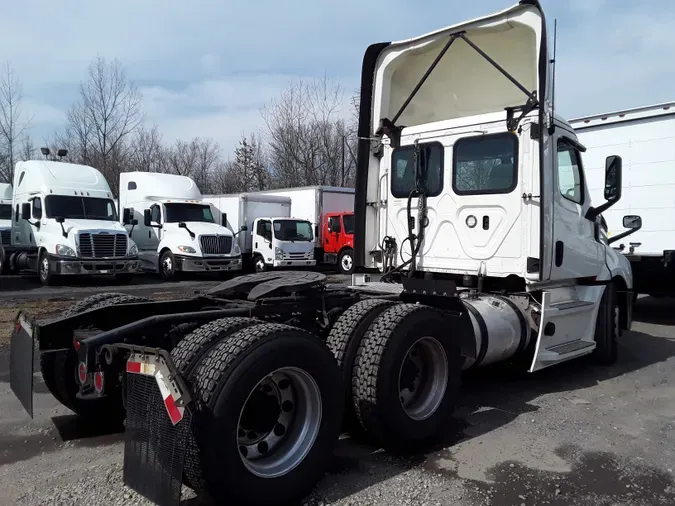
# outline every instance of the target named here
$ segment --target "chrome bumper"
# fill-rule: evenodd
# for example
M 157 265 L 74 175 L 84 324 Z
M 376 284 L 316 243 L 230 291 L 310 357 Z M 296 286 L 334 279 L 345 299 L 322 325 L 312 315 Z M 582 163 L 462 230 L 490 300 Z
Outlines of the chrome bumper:
M 72 259 L 53 256 L 49 256 L 50 267 L 54 273 L 60 275 L 103 275 L 126 274 L 137 273 L 140 269 L 140 265 L 138 257 L 134 257 L 117 259 L 88 259 L 86 260 L 74 258 Z
M 219 272 L 238 271 L 242 270 L 242 261 L 241 256 L 237 257 L 226 257 L 222 258 L 204 257 L 193 257 L 189 256 L 175 255 L 176 264 L 176 270 L 184 272 Z

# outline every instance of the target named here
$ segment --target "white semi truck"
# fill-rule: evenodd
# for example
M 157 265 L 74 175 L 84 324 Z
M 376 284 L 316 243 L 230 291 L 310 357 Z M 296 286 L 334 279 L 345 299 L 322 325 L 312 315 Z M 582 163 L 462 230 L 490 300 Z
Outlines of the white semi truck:
M 0 186 L 0 246 L 11 246 L 11 234 L 12 212 L 12 185 L 7 183 L 2 183 Z
M 259 193 L 242 193 L 206 196 L 203 201 L 213 205 L 215 220 L 238 234 L 238 243 L 241 250 L 244 266 L 260 272 L 276 268 L 309 267 L 316 265 L 314 257 L 315 235 L 310 221 L 293 217 L 291 213 L 291 198 Z
M 603 193 L 603 161 L 611 152 L 620 155 L 624 162 L 623 191 L 621 203 L 603 213 L 607 224 L 609 237 L 615 238 L 622 233 L 624 214 L 641 215 L 645 225 L 635 235 L 624 241 L 614 239 L 614 244 L 630 261 L 634 277 L 634 294 L 642 293 L 659 296 L 675 294 L 675 181 L 675 103 L 665 103 L 656 105 L 616 111 L 578 118 L 570 121 L 580 140 L 587 148 L 584 159 L 590 194 L 595 200 Z
M 140 263 L 143 270 L 158 273 L 165 279 L 174 279 L 179 272 L 215 272 L 227 275 L 242 271 L 241 248 L 234 240 L 234 234 L 228 229 L 215 221 L 210 204 L 203 201 L 201 193 L 193 180 L 186 176 L 158 173 L 127 172 L 120 174 L 119 207 L 122 211 L 121 221 L 138 245 Z
M 622 158 L 612 155 L 605 160 L 603 201 L 592 203 L 581 162 L 584 150 L 570 124 L 553 112 L 546 22 L 538 0 L 524 0 L 509 9 L 408 40 L 375 44 L 367 48 L 362 67 L 355 202 L 354 256 L 358 269 L 370 268 L 372 273 L 355 272 L 351 286 L 328 284 L 324 274 L 312 272 L 266 272 L 237 277 L 203 294 L 175 301 L 85 299 L 60 321 L 39 324 L 20 314 L 12 338 L 11 389 L 32 413 L 33 333 L 38 336 L 41 353 L 69 354 L 80 375 L 79 392 L 98 392 L 80 412 L 99 406 L 121 413 L 120 376 L 126 379 L 126 432 L 124 482 L 157 504 L 178 504 L 183 483 L 212 497 L 218 504 L 277 505 L 298 503 L 323 477 L 341 433 L 353 431 L 386 450 L 422 452 L 442 439 L 459 398 L 462 371 L 505 360 L 534 371 L 589 354 L 599 364 L 615 363 L 621 332 L 631 327 L 632 277 L 629 260 L 609 246 L 601 225 L 601 214 L 621 200 Z M 80 338 L 76 330 L 97 321 L 101 333 Z M 627 226 L 638 227 L 640 216 L 628 216 Z
M 10 245 L 3 244 L 0 259 L 3 272 L 15 272 L 26 271 L 38 273 L 42 284 L 51 284 L 63 276 L 88 275 L 115 275 L 121 282 L 129 282 L 138 268 L 138 251 L 136 245 L 119 223 L 111 191 L 107 181 L 98 170 L 90 166 L 43 160 L 21 161 L 16 164 L 12 196 L 12 213 Z

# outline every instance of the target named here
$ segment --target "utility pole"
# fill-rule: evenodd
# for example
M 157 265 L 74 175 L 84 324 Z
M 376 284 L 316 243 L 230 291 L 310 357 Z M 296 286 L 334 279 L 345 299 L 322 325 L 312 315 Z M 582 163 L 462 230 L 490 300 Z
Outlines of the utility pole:
M 341 161 L 341 186 L 344 186 L 345 182 L 345 149 L 346 135 L 343 134 L 342 138 L 341 153 L 342 160 Z

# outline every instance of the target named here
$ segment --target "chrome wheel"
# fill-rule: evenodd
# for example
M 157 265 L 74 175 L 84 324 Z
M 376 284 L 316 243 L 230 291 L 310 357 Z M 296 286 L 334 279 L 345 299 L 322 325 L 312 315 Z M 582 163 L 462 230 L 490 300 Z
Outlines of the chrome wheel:
M 167 256 L 163 260 L 162 264 L 163 272 L 167 275 L 172 273 L 173 269 L 173 265 L 171 257 Z
M 264 259 L 260 257 L 258 257 L 255 262 L 255 268 L 256 272 L 262 272 L 265 270 L 265 266 Z
M 247 469 L 258 477 L 273 478 L 285 475 L 301 463 L 312 447 L 320 428 L 322 416 L 322 403 L 320 390 L 314 379 L 306 371 L 293 367 L 285 367 L 277 370 L 260 381 L 249 395 L 245 404 L 240 413 L 237 429 L 237 443 L 242 461 Z
M 349 254 L 344 254 L 342 257 L 341 264 L 342 270 L 345 272 L 349 272 L 351 269 L 353 265 L 353 260 L 351 255 Z
M 438 340 L 432 337 L 423 337 L 415 342 L 408 350 L 399 372 L 399 399 L 404 410 L 409 417 L 416 421 L 425 420 L 434 414 L 442 402 L 448 383 L 448 375 L 449 371 L 448 360 L 444 348 Z
M 44 256 L 40 264 L 40 277 L 44 280 L 48 279 L 49 273 L 49 262 L 48 257 Z

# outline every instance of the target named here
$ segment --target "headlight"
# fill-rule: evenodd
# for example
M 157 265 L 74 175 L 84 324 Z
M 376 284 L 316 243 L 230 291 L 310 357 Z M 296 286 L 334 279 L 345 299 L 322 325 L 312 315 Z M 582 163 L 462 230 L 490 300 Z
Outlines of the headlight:
M 278 260 L 282 260 L 283 258 L 283 251 L 281 248 L 277 247 L 275 247 L 275 259 Z
M 75 257 L 76 255 L 75 251 L 70 247 L 66 245 L 57 244 L 55 248 L 55 251 L 58 256 L 66 256 Z
M 193 247 L 185 245 L 180 245 L 176 248 L 180 251 L 184 253 L 194 254 L 196 251 Z
M 131 257 L 131 256 L 135 256 L 138 255 L 138 248 L 136 244 L 133 244 L 130 248 L 127 255 Z
M 241 254 L 241 250 L 238 244 L 234 244 L 233 250 L 233 254 L 235 255 L 239 255 Z

